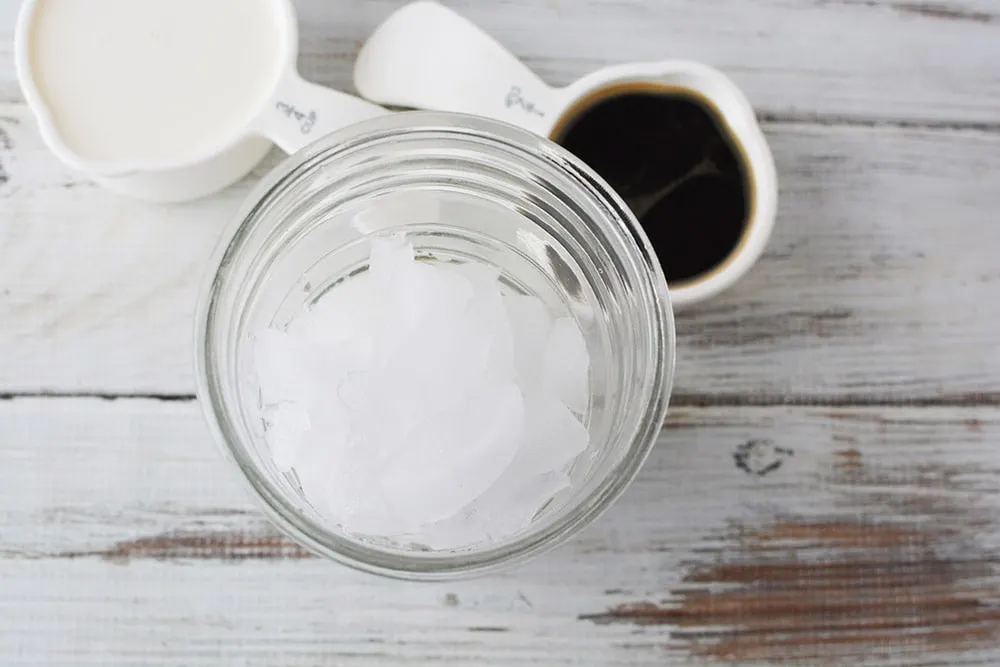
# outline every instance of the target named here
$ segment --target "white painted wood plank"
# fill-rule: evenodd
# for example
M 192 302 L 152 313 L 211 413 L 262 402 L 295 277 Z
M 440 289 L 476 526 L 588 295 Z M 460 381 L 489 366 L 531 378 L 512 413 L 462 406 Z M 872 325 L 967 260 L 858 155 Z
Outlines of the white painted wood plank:
M 375 583 L 321 562 L 248 562 L 237 566 L 205 562 L 192 566 L 147 562 L 123 566 L 96 561 L 24 561 L 0 568 L 0 586 L 13 614 L 0 607 L 5 632 L 0 637 L 0 654 L 5 666 L 178 665 L 193 667 L 225 665 L 303 667 L 309 665 L 496 665 L 501 666 L 589 664 L 614 666 L 664 664 L 653 637 L 633 636 L 629 627 L 598 627 L 576 620 L 574 592 L 541 581 L 535 589 L 538 599 L 520 595 L 514 579 L 449 587 Z
M 679 394 L 754 394 L 766 397 L 826 397 L 933 398 L 994 391 L 1000 384 L 999 237 L 995 229 L 1000 202 L 994 174 L 1000 173 L 1000 136 L 978 132 L 781 124 L 767 125 L 781 176 L 781 204 L 776 230 L 764 259 L 735 290 L 697 309 L 679 315 Z M 177 207 L 141 204 L 106 193 L 64 170 L 44 151 L 23 105 L 0 105 L 0 166 L 8 180 L 0 185 L 0 392 L 192 393 L 191 322 L 196 293 L 212 246 L 250 184 L 245 182 L 210 200 Z
M 264 664 L 408 664 L 421 660 L 453 664 L 687 665 L 694 659 L 723 664 L 815 664 L 828 659 L 868 665 L 994 664 L 1000 658 L 999 485 L 994 443 L 1000 432 L 1000 408 L 706 408 L 675 411 L 660 443 L 632 489 L 605 516 L 572 543 L 513 572 L 468 582 L 426 586 L 384 581 L 308 557 L 267 528 L 251 509 L 208 438 L 195 403 L 140 400 L 18 399 L 0 403 L 0 660 L 5 665 Z
M 801 665 L 826 664 L 777 654 L 758 660 L 701 655 L 663 625 L 599 624 L 578 617 L 578 610 L 618 597 L 596 593 L 581 595 L 579 589 L 545 577 L 545 573 L 439 586 L 376 583 L 316 561 L 181 564 L 144 562 L 124 566 L 97 561 L 20 561 L 0 568 L 0 614 L 5 631 L 0 637 L 0 653 L 7 667 L 70 667 L 154 665 L 196 667 L 238 665 L 247 667 L 368 666 L 436 665 L 510 667 L 569 665 L 603 667 L 721 665 Z M 820 661 L 869 667 L 955 667 L 996 664 L 997 650 L 972 648 L 949 651 L 928 650 L 917 641 L 898 637 L 875 647 L 862 643 L 821 655 Z
M 699 59 L 728 71 L 761 111 L 783 114 L 822 114 L 995 123 L 1000 122 L 1000 83 L 994 67 L 1000 58 L 1000 12 L 991 0 L 817 0 L 716 0 L 710 3 L 693 0 L 510 0 L 446 0 L 449 4 L 489 31 L 549 81 L 561 85 L 602 65 L 632 60 L 657 60 L 676 57 Z M 405 0 L 356 0 L 332 3 L 325 0 L 297 0 L 301 26 L 301 66 L 304 73 L 320 82 L 352 90 L 351 69 L 358 48 L 374 27 Z M 0 100 L 20 100 L 13 73 L 10 39 L 18 0 L 0 0 Z
M 847 488 L 859 482 L 840 474 L 861 469 L 852 452 L 872 458 L 870 464 L 893 475 L 886 485 L 927 487 L 928 494 L 959 485 L 970 494 L 984 494 L 985 510 L 1000 502 L 1000 479 L 989 476 L 1000 468 L 992 438 L 1000 432 L 1000 407 L 950 408 L 713 407 L 672 409 L 658 446 L 629 497 L 604 523 L 639 522 L 643 530 L 633 535 L 621 535 L 616 550 L 641 551 L 699 542 L 702 529 L 762 510 L 746 503 L 757 496 L 788 503 L 788 512 L 830 513 L 828 490 Z M 185 400 L 66 398 L 18 398 L 0 401 L 0 504 L 3 512 L 2 544 L 7 556 L 34 557 L 111 550 L 120 542 L 160 534 L 259 528 L 257 512 L 210 437 L 197 402 Z M 782 464 L 774 473 L 750 474 L 735 461 L 747 441 L 768 440 L 774 447 L 753 448 L 755 454 L 740 457 L 752 471 L 776 460 Z M 720 489 L 720 497 L 701 497 L 694 489 Z M 926 466 L 929 475 L 901 475 L 919 465 Z M 804 488 L 818 497 L 803 503 L 796 494 Z M 593 543 L 583 551 L 597 548 L 601 535 Z M 772 451 L 775 446 L 795 453 Z
M 20 479 L 17 502 L 3 502 L 2 549 L 30 556 L 110 545 L 132 536 L 179 530 L 244 528 L 257 516 L 234 476 L 229 475 L 194 402 L 38 399 L 0 402 L 0 487 Z
M 146 391 L 190 388 L 194 298 L 211 251 L 228 219 L 234 214 L 250 185 L 246 181 L 212 198 L 185 205 L 164 206 L 141 203 L 109 193 L 63 167 L 44 148 L 22 105 L 0 107 L 0 254 L 0 347 L 0 385 L 7 389 L 35 388 Z

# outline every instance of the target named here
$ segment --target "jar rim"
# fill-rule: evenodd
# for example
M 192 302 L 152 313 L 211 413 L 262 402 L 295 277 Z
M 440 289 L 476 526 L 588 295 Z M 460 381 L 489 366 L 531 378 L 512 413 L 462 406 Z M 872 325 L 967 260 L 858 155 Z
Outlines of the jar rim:
M 195 320 L 195 372 L 199 400 L 215 441 L 236 469 L 265 514 L 283 533 L 320 555 L 362 571 L 400 579 L 435 580 L 464 577 L 511 567 L 565 542 L 605 511 L 629 486 L 655 444 L 669 401 L 675 366 L 675 342 L 674 319 L 665 278 L 649 240 L 626 204 L 598 174 L 570 152 L 545 138 L 502 122 L 463 114 L 411 111 L 368 120 L 327 135 L 280 162 L 252 190 L 223 233 L 200 291 Z M 628 246 L 633 260 L 645 270 L 654 326 L 655 355 L 645 404 L 626 454 L 585 500 L 583 511 L 571 512 L 540 531 L 501 545 L 474 552 L 398 552 L 354 542 L 315 525 L 289 504 L 243 452 L 221 386 L 214 342 L 216 309 L 224 273 L 245 234 L 250 232 L 258 215 L 279 199 L 295 179 L 308 176 L 302 169 L 318 158 L 332 160 L 343 154 L 384 140 L 423 133 L 461 142 L 483 142 L 527 157 L 542 158 L 609 212 L 605 223 L 616 226 L 632 243 Z

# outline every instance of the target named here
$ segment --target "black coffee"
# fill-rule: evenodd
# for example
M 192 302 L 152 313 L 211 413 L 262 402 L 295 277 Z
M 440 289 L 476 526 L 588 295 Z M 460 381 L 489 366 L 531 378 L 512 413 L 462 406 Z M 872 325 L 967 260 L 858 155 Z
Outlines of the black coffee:
M 684 90 L 635 86 L 623 86 L 600 92 L 571 112 L 552 137 L 598 172 L 627 201 L 653 244 L 669 284 L 673 285 L 697 279 L 723 263 L 738 246 L 749 218 L 752 195 L 745 173 L 744 159 L 714 110 L 708 103 Z

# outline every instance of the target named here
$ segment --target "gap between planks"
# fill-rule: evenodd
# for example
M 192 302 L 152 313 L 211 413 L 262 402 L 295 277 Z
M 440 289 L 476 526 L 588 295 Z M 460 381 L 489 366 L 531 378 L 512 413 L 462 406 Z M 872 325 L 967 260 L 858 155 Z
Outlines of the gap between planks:
M 732 394 L 676 393 L 671 396 L 670 408 L 701 407 L 870 407 L 1000 407 L 1000 392 L 969 392 L 934 396 L 896 397 L 888 398 L 866 394 L 826 396 L 791 396 L 768 394 Z M 193 402 L 198 400 L 194 394 L 172 393 L 133 393 L 32 391 L 0 393 L 0 401 L 11 401 L 19 399 L 96 399 L 108 401 L 127 400 L 148 400 L 166 402 Z
M 1000 134 L 1000 121 L 992 122 L 972 122 L 956 120 L 905 119 L 832 114 L 771 112 L 758 108 L 757 113 L 758 120 L 765 129 L 770 126 L 795 125 L 809 125 L 831 127 L 869 128 L 911 130 L 942 131 L 942 132 L 959 131 L 993 134 Z

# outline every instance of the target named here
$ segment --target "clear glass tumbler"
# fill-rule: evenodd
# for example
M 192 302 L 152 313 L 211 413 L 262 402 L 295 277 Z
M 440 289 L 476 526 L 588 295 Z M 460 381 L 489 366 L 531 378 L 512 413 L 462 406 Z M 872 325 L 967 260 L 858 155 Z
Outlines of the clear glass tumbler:
M 666 282 L 648 240 L 622 200 L 585 164 L 552 142 L 503 123 L 463 115 L 409 112 L 368 121 L 327 136 L 281 163 L 257 185 L 222 240 L 200 299 L 195 339 L 198 393 L 212 430 L 270 519 L 287 535 L 321 555 L 365 571 L 408 579 L 439 579 L 483 573 L 522 561 L 562 542 L 591 522 L 625 490 L 652 448 L 666 412 L 674 367 L 674 329 Z M 367 268 L 367 236 L 402 231 L 422 259 L 446 262 L 478 261 L 499 267 L 504 288 L 534 295 L 545 301 L 557 316 L 571 314 L 583 329 L 591 358 L 590 405 L 586 419 L 591 445 L 570 468 L 570 486 L 548 503 L 521 532 L 503 541 L 443 551 L 352 536 L 323 518 L 302 495 L 294 474 L 279 471 L 271 460 L 264 433 L 252 355 L 252 334 L 267 327 L 281 327 L 329 290 Z

